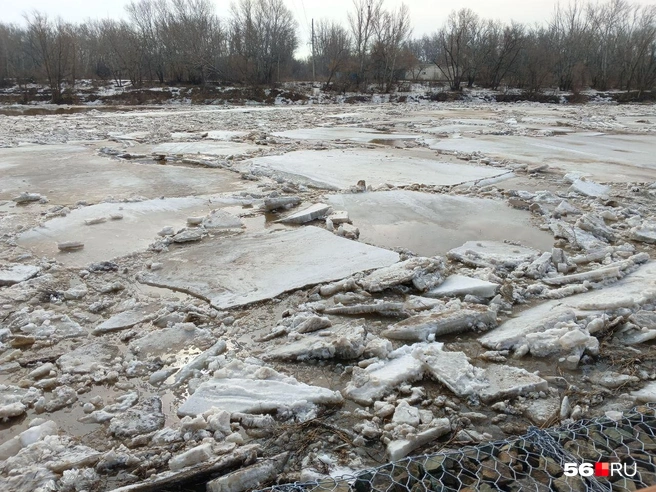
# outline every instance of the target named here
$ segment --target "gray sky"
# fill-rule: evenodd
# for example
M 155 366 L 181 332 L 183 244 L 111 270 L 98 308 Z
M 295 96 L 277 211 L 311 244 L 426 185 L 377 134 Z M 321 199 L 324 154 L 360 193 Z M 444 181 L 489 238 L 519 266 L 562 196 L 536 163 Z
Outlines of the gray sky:
M 452 3 L 433 0 L 404 0 L 410 9 L 414 37 L 432 32 L 443 23 L 451 10 L 468 7 L 483 17 L 507 21 L 514 20 L 530 24 L 546 21 L 554 10 L 555 1 L 549 0 L 462 0 Z M 37 9 L 51 16 L 60 16 L 66 20 L 79 22 L 90 18 L 94 19 L 107 17 L 118 18 L 124 17 L 124 6 L 129 0 L 2 0 L 3 5 L 0 21 L 22 23 L 22 13 Z M 311 19 L 326 18 L 345 23 L 347 14 L 352 6 L 352 0 L 285 0 L 287 5 L 294 13 L 299 24 L 299 33 L 302 45 L 297 54 L 306 54 L 310 51 L 304 46 L 309 38 L 309 27 Z M 230 0 L 213 0 L 218 14 L 223 17 L 227 16 Z M 398 7 L 403 0 L 384 0 L 387 8 Z M 631 2 L 644 5 L 653 4 L 654 0 L 635 0 Z

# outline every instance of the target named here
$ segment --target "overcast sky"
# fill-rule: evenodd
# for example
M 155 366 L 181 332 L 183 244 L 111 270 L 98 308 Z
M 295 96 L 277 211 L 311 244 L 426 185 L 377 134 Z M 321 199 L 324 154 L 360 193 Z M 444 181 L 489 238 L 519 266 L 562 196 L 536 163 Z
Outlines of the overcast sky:
M 549 18 L 554 9 L 555 1 L 547 0 L 462 0 L 455 2 L 438 2 L 438 0 L 404 0 L 410 9 L 414 37 L 432 32 L 443 23 L 451 10 L 468 7 L 483 17 L 507 21 L 514 20 L 531 24 L 544 21 Z M 46 13 L 51 16 L 60 16 L 66 20 L 75 22 L 106 17 L 117 18 L 125 17 L 124 6 L 130 0 L 0 0 L 2 7 L 0 21 L 22 23 L 24 13 L 35 9 Z M 352 0 L 285 0 L 288 6 L 294 13 L 299 24 L 299 33 L 303 46 L 309 39 L 310 23 L 312 19 L 326 18 L 346 23 L 347 12 L 352 9 Z M 218 14 L 223 17 L 227 15 L 231 0 L 213 0 Z M 397 7 L 403 0 L 385 0 L 385 4 L 388 8 Z M 655 0 L 633 0 L 633 2 L 644 5 L 653 4 Z M 302 46 L 298 54 L 305 54 L 309 51 Z

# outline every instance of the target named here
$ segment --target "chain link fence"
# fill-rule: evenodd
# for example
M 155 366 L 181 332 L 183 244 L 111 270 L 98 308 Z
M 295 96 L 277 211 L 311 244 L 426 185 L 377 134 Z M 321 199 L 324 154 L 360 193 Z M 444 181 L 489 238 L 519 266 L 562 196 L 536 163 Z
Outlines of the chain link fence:
M 656 484 L 656 404 L 647 404 L 625 412 L 622 418 L 616 421 L 606 417 L 575 422 L 569 425 L 546 429 L 530 428 L 527 434 L 515 438 L 408 458 L 347 476 L 315 482 L 276 485 L 258 492 L 368 492 L 499 491 L 631 491 Z

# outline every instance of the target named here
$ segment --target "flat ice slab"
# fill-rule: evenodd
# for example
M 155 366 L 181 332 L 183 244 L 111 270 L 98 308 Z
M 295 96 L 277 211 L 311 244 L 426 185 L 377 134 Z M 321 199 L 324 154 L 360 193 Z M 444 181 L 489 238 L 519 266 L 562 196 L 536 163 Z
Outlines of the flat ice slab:
M 482 297 L 494 297 L 499 287 L 499 284 L 461 275 L 451 275 L 440 285 L 423 294 L 424 296 L 436 298 L 443 297 L 471 295 Z
M 177 230 L 185 226 L 187 217 L 196 215 L 205 216 L 212 208 L 240 204 L 237 200 L 198 196 L 194 197 L 156 199 L 130 203 L 103 203 L 73 210 L 69 215 L 48 220 L 42 227 L 37 227 L 20 234 L 18 241 L 19 245 L 28 248 L 38 255 L 52 257 L 68 266 L 84 266 L 93 262 L 108 260 L 146 249 L 158 237 L 157 234 L 163 227 L 172 226 Z M 73 252 L 60 252 L 56 244 L 68 241 L 79 241 L 84 243 L 84 249 Z M 92 219 L 106 216 L 106 221 L 92 225 L 86 225 L 85 220 Z M 110 214 L 122 213 L 122 220 L 110 220 Z M 223 216 L 228 212 L 222 211 Z
M 348 383 L 343 392 L 346 397 L 363 405 L 369 405 L 387 395 L 397 386 L 405 382 L 412 382 L 422 378 L 424 371 L 423 363 L 413 355 L 410 347 L 406 346 L 397 351 L 406 352 L 393 359 L 379 362 L 369 365 L 366 369 L 354 368 L 352 381 Z
M 242 131 L 216 130 L 205 132 L 200 131 L 195 133 L 189 132 L 175 132 L 170 135 L 175 140 L 187 140 L 197 138 L 205 133 L 206 135 L 205 139 L 209 140 L 228 141 L 237 137 L 242 137 L 248 134 L 248 132 Z
M 430 145 L 431 149 L 470 152 L 478 151 L 489 156 L 510 159 L 529 164 L 546 164 L 569 171 L 577 171 L 592 175 L 594 180 L 625 182 L 654 180 L 656 176 L 656 162 L 653 157 L 656 146 L 656 135 L 645 134 L 635 135 L 623 135 L 586 132 L 581 132 L 566 135 L 549 137 L 539 137 L 496 135 L 483 135 L 471 137 L 439 139 Z
M 401 190 L 333 195 L 327 198 L 333 208 L 347 210 L 353 223 L 360 231 L 360 241 L 384 247 L 402 247 L 421 255 L 430 256 L 441 254 L 470 240 L 484 239 L 501 241 L 510 237 L 523 243 L 541 250 L 550 250 L 553 245 L 553 236 L 533 226 L 528 213 L 509 207 L 502 202 L 495 200 L 456 196 L 440 195 Z
M 10 286 L 27 280 L 35 276 L 39 273 L 40 269 L 36 266 L 17 264 L 16 264 L 5 267 L 0 266 L 0 286 Z
M 576 315 L 585 316 L 626 307 L 631 308 L 652 302 L 656 297 L 656 262 L 651 261 L 621 280 L 607 287 L 572 296 L 562 299 L 548 301 L 524 311 L 516 317 L 505 322 L 498 327 L 479 338 L 480 342 L 486 347 L 497 350 L 516 348 L 526 343 L 526 336 L 532 333 L 538 333 L 553 328 L 558 322 L 571 321 Z
M 607 197 L 610 193 L 611 189 L 607 186 L 601 185 L 592 181 L 578 179 L 575 180 L 569 190 L 591 197 Z
M 385 141 L 404 140 L 416 140 L 422 136 L 418 134 L 408 134 L 386 133 L 374 129 L 354 127 L 320 127 L 316 128 L 291 130 L 273 133 L 276 136 L 300 140 L 346 140 L 354 142 L 365 143 L 374 142 L 377 140 Z
M 81 346 L 72 351 L 66 353 L 57 360 L 57 364 L 63 372 L 67 373 L 84 374 L 100 369 L 106 369 L 119 353 L 119 349 L 117 346 L 101 342 L 91 342 L 93 343 Z
M 391 265 L 400 259 L 397 253 L 342 238 L 320 228 L 308 226 L 294 230 L 265 233 L 247 234 L 218 241 L 208 241 L 186 248 L 173 251 L 162 257 L 163 269 L 140 276 L 142 282 L 152 285 L 182 291 L 209 301 L 219 309 L 248 304 L 275 297 L 281 293 L 311 285 L 342 279 L 354 273 Z
M 130 328 L 144 321 L 148 315 L 144 310 L 134 310 L 132 311 L 126 311 L 116 314 L 107 320 L 101 323 L 93 330 L 93 334 L 102 334 L 108 332 L 116 331 Z
M 417 183 L 432 185 L 453 185 L 504 176 L 511 177 L 512 173 L 506 169 L 442 162 L 430 158 L 416 157 L 406 152 L 394 150 L 387 151 L 371 150 L 330 150 L 321 152 L 311 151 L 297 151 L 278 156 L 259 157 L 252 160 L 253 167 L 267 169 L 288 175 L 296 176 L 296 181 L 327 189 L 343 189 L 354 185 L 361 180 L 365 180 L 367 184 L 376 185 L 387 183 L 393 185 L 407 185 Z
M 153 199 L 161 196 L 176 197 L 209 193 L 234 192 L 245 187 L 237 174 L 219 169 L 197 168 L 193 169 L 177 166 L 170 166 L 131 161 L 115 160 L 95 155 L 94 149 L 78 145 L 34 145 L 30 144 L 11 148 L 0 148 L 0 199 L 10 199 L 27 190 L 47 196 L 51 203 L 71 204 L 81 200 L 96 202 L 111 196 L 117 199 L 128 198 L 137 195 Z
M 240 155 L 257 150 L 259 148 L 254 145 L 236 142 L 210 141 L 196 142 L 172 142 L 160 144 L 151 149 L 151 153 L 156 154 L 179 155 L 206 155 L 217 156 Z
M 230 412 L 253 413 L 268 413 L 279 409 L 297 406 L 309 403 L 320 404 L 340 404 L 343 400 L 341 394 L 328 389 L 304 384 L 294 380 L 286 381 L 247 379 L 230 378 L 226 379 L 216 379 L 204 382 L 198 388 L 178 409 L 178 416 L 195 416 L 203 413 L 214 407 Z
M 293 213 L 279 220 L 277 222 L 292 224 L 303 224 L 323 217 L 330 211 L 330 206 L 323 203 L 316 203 L 302 210 Z

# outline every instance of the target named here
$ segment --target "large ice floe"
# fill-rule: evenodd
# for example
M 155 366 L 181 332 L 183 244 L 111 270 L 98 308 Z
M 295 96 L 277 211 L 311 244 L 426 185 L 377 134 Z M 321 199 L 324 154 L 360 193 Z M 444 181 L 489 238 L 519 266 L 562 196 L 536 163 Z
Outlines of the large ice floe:
M 250 303 L 274 297 L 284 292 L 315 284 L 341 279 L 354 273 L 393 264 L 398 260 L 398 255 L 390 251 L 347 240 L 316 227 L 309 226 L 296 230 L 249 234 L 214 242 L 208 241 L 191 250 L 182 249 L 168 253 L 163 259 L 163 269 L 150 273 L 144 273 L 139 280 L 148 284 L 186 292 L 209 301 L 214 306 L 221 309 Z M 229 270 L 224 270 L 223 265 L 231 265 Z
M 474 137 L 469 136 L 458 138 L 441 139 L 431 144 L 431 148 L 443 151 L 478 152 L 494 157 L 501 157 L 538 165 L 546 164 L 556 166 L 566 171 L 575 171 L 587 173 L 595 179 L 606 181 L 640 181 L 652 175 L 654 165 L 651 153 L 656 139 L 655 135 L 618 135 L 595 132 L 580 132 L 572 134 L 537 138 L 533 137 L 509 135 L 498 136 L 494 135 L 485 135 Z
M 415 140 L 422 137 L 417 134 L 403 134 L 386 132 L 365 128 L 343 127 L 321 127 L 314 128 L 290 130 L 282 132 L 274 132 L 274 136 L 284 137 L 289 139 L 308 140 L 343 140 L 355 142 L 368 143 L 374 141 L 384 141 Z
M 3 163 L 0 193 L 15 195 L 28 189 L 48 197 L 51 202 L 69 206 L 79 201 L 92 201 L 103 200 L 109 197 L 120 199 L 138 196 L 149 198 L 190 196 L 231 191 L 241 188 L 238 177 L 226 171 L 214 169 L 195 169 L 192 174 L 184 167 L 158 165 L 110 159 L 95 155 L 94 149 L 79 145 L 30 145 L 7 148 L 0 148 L 0 159 Z
M 509 170 L 453 163 L 436 160 L 429 153 L 424 157 L 404 154 L 403 151 L 355 150 L 329 150 L 318 153 L 310 151 L 298 151 L 276 156 L 259 157 L 252 160 L 253 170 L 264 174 L 278 173 L 293 181 L 326 189 L 346 189 L 362 180 L 371 185 L 389 184 L 394 185 L 407 185 L 415 183 L 421 183 L 429 185 L 453 185 L 470 182 L 508 178 L 513 175 Z
M 369 193 L 331 195 L 328 202 L 337 210 L 348 210 L 349 218 L 357 225 L 360 232 L 360 240 L 383 247 L 404 247 L 418 254 L 430 255 L 441 254 L 470 240 L 483 239 L 501 241 L 510 237 L 527 245 L 542 249 L 550 248 L 554 237 L 532 225 L 528 213 L 510 208 L 501 202 L 478 198 L 431 194 L 412 191 L 395 190 Z
M 253 145 L 236 142 L 229 142 L 211 141 L 199 142 L 177 142 L 163 143 L 153 147 L 150 152 L 153 154 L 174 155 L 199 155 L 220 156 L 237 155 L 246 153 L 258 149 Z

